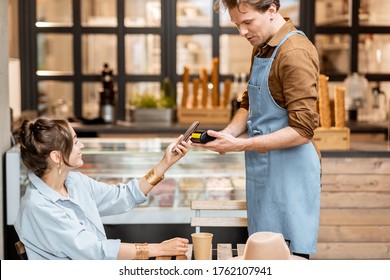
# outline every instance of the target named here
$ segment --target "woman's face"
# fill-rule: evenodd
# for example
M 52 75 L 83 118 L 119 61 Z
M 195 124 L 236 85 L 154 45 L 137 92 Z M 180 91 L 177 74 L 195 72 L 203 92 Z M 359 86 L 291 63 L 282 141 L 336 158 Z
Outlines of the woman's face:
M 75 132 L 73 128 L 69 125 L 70 126 L 70 130 L 73 138 L 73 148 L 71 153 L 69 157 L 69 165 L 74 168 L 73 169 L 81 167 L 83 165 L 82 154 L 81 150 L 84 148 L 84 144 L 79 141 Z

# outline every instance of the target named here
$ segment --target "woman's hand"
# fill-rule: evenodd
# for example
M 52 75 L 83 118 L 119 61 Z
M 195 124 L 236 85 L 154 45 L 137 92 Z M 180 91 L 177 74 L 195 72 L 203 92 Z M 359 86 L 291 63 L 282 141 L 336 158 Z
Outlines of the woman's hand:
M 171 239 L 161 242 L 158 247 L 158 252 L 156 252 L 156 256 L 171 256 L 184 255 L 187 253 L 188 249 L 189 240 L 188 239 L 176 237 L 176 238 Z
M 167 162 L 169 166 L 173 165 L 175 163 L 185 155 L 190 148 L 191 144 L 191 140 L 185 141 L 183 141 L 183 135 L 181 135 L 177 138 L 177 142 L 172 143 L 166 148 L 165 153 L 165 157 Z
M 166 148 L 164 156 L 160 162 L 153 168 L 152 172 L 153 176 L 155 176 L 160 179 L 156 181 L 157 180 L 148 181 L 146 176 L 139 179 L 138 183 L 141 190 L 146 196 L 156 184 L 163 178 L 166 171 L 175 163 L 184 156 L 189 149 L 191 144 L 191 140 L 186 141 L 182 141 L 183 135 L 178 137 L 176 142 L 172 143 Z M 176 147 L 174 146 L 179 143 Z
M 147 245 L 148 257 L 170 256 L 174 256 L 183 255 L 187 254 L 189 241 L 188 239 L 176 237 L 172 239 L 164 241 L 160 243 L 153 243 Z M 121 243 L 117 257 L 117 259 L 121 260 L 130 259 L 135 259 L 137 255 L 137 249 L 134 243 Z

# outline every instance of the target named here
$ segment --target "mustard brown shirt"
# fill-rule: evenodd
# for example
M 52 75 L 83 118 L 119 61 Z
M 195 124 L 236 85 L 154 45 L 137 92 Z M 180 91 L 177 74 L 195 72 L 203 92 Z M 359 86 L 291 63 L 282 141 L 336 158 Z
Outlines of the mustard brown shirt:
M 308 139 L 312 139 L 315 130 L 319 125 L 319 116 L 317 112 L 317 103 L 318 93 L 317 89 L 319 77 L 319 60 L 317 51 L 313 44 L 305 36 L 299 35 L 295 35 L 288 38 L 284 44 L 279 49 L 270 70 L 269 79 L 269 87 L 272 97 L 279 106 L 286 109 L 288 113 L 289 126 L 296 130 L 302 136 Z M 252 63 L 255 56 L 270 58 L 274 50 L 284 37 L 288 33 L 296 29 L 291 20 L 287 19 L 287 21 L 277 33 L 265 45 L 253 49 L 252 56 Z M 245 90 L 241 104 L 241 108 L 249 109 L 248 93 Z

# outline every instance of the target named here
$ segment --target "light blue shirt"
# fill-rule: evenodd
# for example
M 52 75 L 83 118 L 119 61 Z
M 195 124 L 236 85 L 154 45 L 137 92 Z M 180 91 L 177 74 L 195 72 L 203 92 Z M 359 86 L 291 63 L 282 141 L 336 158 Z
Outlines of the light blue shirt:
M 25 244 L 28 259 L 52 259 L 57 260 L 66 259 L 111 260 L 117 257 L 121 241 L 117 239 L 107 239 L 101 219 L 102 216 L 121 214 L 146 201 L 146 197 L 139 188 L 137 179 L 133 179 L 126 184 L 109 185 L 104 183 L 98 182 L 79 172 L 70 172 L 65 182 L 68 192 L 68 197 L 64 197 L 44 183 L 41 179 L 32 173 L 28 174 L 31 183 L 27 188 L 26 193 L 22 200 L 15 224 L 15 228 L 20 239 Z

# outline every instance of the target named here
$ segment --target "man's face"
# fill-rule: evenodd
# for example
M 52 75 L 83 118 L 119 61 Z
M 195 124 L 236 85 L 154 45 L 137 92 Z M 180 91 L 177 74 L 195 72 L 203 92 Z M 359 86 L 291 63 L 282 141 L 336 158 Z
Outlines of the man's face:
M 256 47 L 261 45 L 268 41 L 273 34 L 273 27 L 271 19 L 273 11 L 273 7 L 264 13 L 262 13 L 254 9 L 250 6 L 245 4 L 240 4 L 239 9 L 237 7 L 233 9 L 229 10 L 231 20 L 237 27 L 241 36 L 245 37 L 252 45 Z

